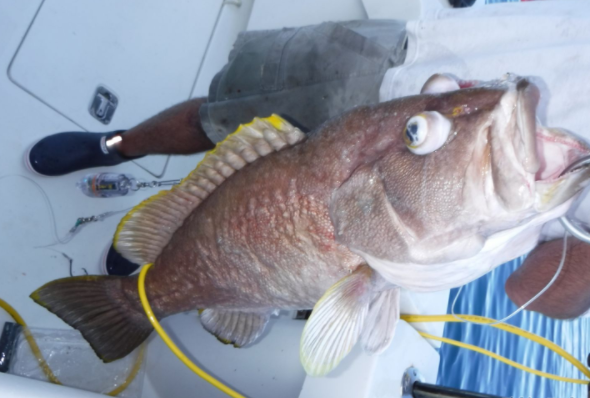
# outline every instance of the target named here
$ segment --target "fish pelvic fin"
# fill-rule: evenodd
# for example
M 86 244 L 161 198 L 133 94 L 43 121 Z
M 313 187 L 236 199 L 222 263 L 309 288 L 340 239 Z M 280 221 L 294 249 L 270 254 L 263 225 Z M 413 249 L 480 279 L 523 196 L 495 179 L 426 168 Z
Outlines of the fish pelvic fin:
M 153 263 L 167 244 L 176 230 L 180 227 L 187 216 L 230 176 L 250 163 L 269 154 L 297 144 L 305 139 L 305 134 L 282 118 L 274 114 L 266 118 L 255 118 L 251 123 L 242 125 L 206 155 L 193 171 L 178 185 L 169 190 L 164 190 L 142 202 L 130 211 L 121 221 L 115 234 L 114 247 L 123 257 L 137 264 Z
M 396 286 L 378 292 L 371 303 L 369 311 L 361 337 L 361 343 L 364 350 L 369 354 L 379 354 L 386 350 L 390 345 L 395 333 L 395 329 L 400 317 L 400 288 Z
M 206 330 L 217 337 L 218 340 L 225 344 L 233 344 L 235 348 L 239 348 L 256 341 L 263 332 L 269 320 L 271 315 L 275 314 L 276 310 L 265 311 L 261 312 L 238 311 L 234 311 L 214 309 L 206 309 L 200 313 L 201 322 Z
M 65 322 L 81 332 L 82 336 L 86 339 L 99 358 L 105 362 L 110 362 L 123 357 L 130 353 L 137 347 L 149 336 L 153 329 L 149 321 L 145 315 L 135 308 L 123 289 L 124 277 L 90 275 L 59 279 L 48 283 L 38 289 L 30 295 L 33 300 L 59 317 Z
M 300 347 L 300 359 L 305 370 L 311 376 L 323 376 L 332 371 L 350 351 L 356 343 L 364 328 L 371 301 L 374 295 L 371 280 L 372 270 L 367 266 L 361 266 L 352 273 L 333 285 L 316 304 L 309 319 L 304 327 Z

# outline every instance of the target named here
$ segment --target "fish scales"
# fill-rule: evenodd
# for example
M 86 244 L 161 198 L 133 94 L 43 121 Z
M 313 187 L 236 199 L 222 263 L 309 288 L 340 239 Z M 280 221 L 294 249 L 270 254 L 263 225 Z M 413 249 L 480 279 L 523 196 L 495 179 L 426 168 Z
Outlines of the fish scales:
M 310 308 L 332 284 L 356 268 L 363 261 L 345 247 L 335 242 L 333 226 L 329 216 L 328 202 L 333 189 L 327 175 L 317 175 L 315 168 L 297 168 L 292 167 L 303 157 L 298 147 L 264 157 L 251 167 L 230 178 L 190 215 L 161 254 L 147 278 L 147 291 L 152 292 L 189 289 L 184 284 L 196 285 L 189 303 L 182 299 L 176 304 L 168 302 L 161 306 L 157 298 L 150 301 L 165 314 L 196 308 L 209 308 L 214 305 L 237 309 L 256 307 L 279 308 Z
M 401 290 L 434 291 L 459 286 L 479 277 L 500 264 L 530 251 L 538 242 L 542 225 L 563 215 L 590 180 L 590 166 L 562 173 L 568 165 L 590 154 L 589 146 L 564 130 L 547 128 L 537 123 L 535 115 L 540 93 L 527 79 L 509 74 L 496 81 L 465 84 L 454 77 L 439 73 L 428 80 L 419 95 L 355 109 L 329 121 L 306 136 L 276 114 L 242 126 L 208 154 L 180 185 L 145 200 L 122 220 L 114 239 L 115 248 L 131 261 L 155 264 L 146 277 L 147 295 L 158 319 L 183 311 L 199 309 L 202 326 L 223 342 L 240 347 L 257 341 L 271 316 L 281 309 L 314 309 L 303 331 L 300 348 L 301 363 L 309 375 L 319 376 L 330 372 L 358 341 L 371 355 L 383 352 L 391 343 L 399 316 Z M 136 277 L 82 276 L 49 282 L 30 296 L 82 332 L 100 358 L 107 362 L 127 355 L 153 331 L 138 300 Z

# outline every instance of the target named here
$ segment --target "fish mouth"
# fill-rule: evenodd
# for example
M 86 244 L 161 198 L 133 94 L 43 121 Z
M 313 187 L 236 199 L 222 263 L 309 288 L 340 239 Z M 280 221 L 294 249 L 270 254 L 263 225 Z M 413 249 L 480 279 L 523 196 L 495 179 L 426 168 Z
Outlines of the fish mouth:
M 537 170 L 534 174 L 535 186 L 535 194 L 534 207 L 539 212 L 546 212 L 569 200 L 586 187 L 590 182 L 590 147 L 583 141 L 565 130 L 557 128 L 546 128 L 538 124 L 535 133 L 536 149 L 538 164 Z
M 590 155 L 590 147 L 583 141 L 564 129 L 554 128 L 545 128 L 538 123 L 536 113 L 540 97 L 539 88 L 528 79 L 508 72 L 498 80 L 486 82 L 468 82 L 470 87 L 504 87 L 507 91 L 506 101 L 501 104 L 508 115 L 511 109 L 515 109 L 516 121 L 516 126 L 519 133 L 519 151 L 520 163 L 526 172 L 535 176 L 535 181 L 546 181 L 558 179 L 571 164 L 586 156 Z M 457 85 L 462 88 L 461 83 L 467 83 L 459 80 Z
M 590 162 L 581 164 L 573 168 L 569 166 L 590 155 L 590 147 L 583 141 L 564 129 L 543 127 L 537 121 L 536 112 L 540 96 L 539 88 L 526 78 L 516 76 L 508 73 L 503 79 L 508 82 L 516 85 L 516 109 L 517 125 L 520 132 L 520 137 L 523 156 L 521 161 L 524 168 L 527 172 L 535 175 L 535 181 L 554 181 L 567 176 L 568 173 L 578 172 L 584 167 L 590 166 Z
M 536 135 L 540 166 L 535 175 L 535 199 L 534 206 L 537 212 L 545 212 L 553 209 L 571 199 L 590 183 L 590 149 L 587 144 L 562 129 L 538 128 Z
M 516 85 L 516 106 L 517 127 L 520 132 L 521 162 L 524 169 L 534 180 L 535 188 L 535 197 L 534 201 L 537 211 L 547 211 L 565 202 L 570 199 L 590 183 L 590 148 L 587 143 L 566 130 L 557 128 L 546 128 L 537 122 L 536 111 L 540 96 L 539 88 L 525 78 L 509 75 L 505 81 Z
M 570 177 L 573 174 L 579 173 L 590 167 L 590 147 L 584 142 L 566 131 L 562 129 L 538 127 L 535 136 L 539 163 L 539 167 L 535 175 L 535 181 L 549 182 L 556 181 Z

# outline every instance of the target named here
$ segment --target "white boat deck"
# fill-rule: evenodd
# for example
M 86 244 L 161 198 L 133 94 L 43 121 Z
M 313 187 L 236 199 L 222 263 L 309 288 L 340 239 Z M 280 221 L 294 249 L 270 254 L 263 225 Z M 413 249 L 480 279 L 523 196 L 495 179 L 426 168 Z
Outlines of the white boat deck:
M 210 79 L 223 65 L 239 31 L 246 29 L 266 29 L 317 23 L 324 21 L 367 18 L 362 0 L 340 0 L 337 7 L 330 1 L 245 0 L 204 2 L 173 0 L 79 2 L 74 0 L 0 0 L 0 84 L 0 178 L 1 228 L 0 297 L 13 305 L 31 326 L 43 328 L 69 328 L 61 320 L 30 300 L 29 294 L 47 281 L 69 276 L 69 262 L 61 253 L 73 258 L 73 273 L 80 276 L 85 268 L 91 274 L 99 274 L 99 259 L 110 243 L 116 226 L 123 213 L 85 227 L 70 243 L 41 248 L 54 242 L 50 213 L 39 187 L 46 193 L 55 213 L 57 235 L 63 238 L 78 218 L 131 207 L 157 190 L 146 190 L 129 197 L 102 199 L 87 198 L 74 185 L 88 172 L 109 171 L 130 173 L 145 180 L 182 178 L 195 166 L 202 155 L 169 157 L 155 156 L 113 167 L 79 172 L 52 178 L 33 175 L 24 167 L 23 154 L 32 144 L 46 135 L 62 131 L 108 131 L 127 128 L 169 106 L 189 98 L 206 95 Z M 262 340 L 251 347 L 239 350 L 220 344 L 202 328 L 195 314 L 178 314 L 163 323 L 186 352 L 211 373 L 249 397 L 325 397 L 331 391 L 339 397 L 358 396 L 399 397 L 400 369 L 419 363 L 429 382 L 435 382 L 439 354 L 407 324 L 401 323 L 391 350 L 382 357 L 368 357 L 356 349 L 334 374 L 324 379 L 307 379 L 299 363 L 298 346 L 304 322 L 292 320 L 286 315 L 274 320 Z M 151 336 L 142 398 L 173 397 L 225 397 L 187 369 L 168 350 L 158 337 Z M 0 373 L 0 397 L 83 397 L 81 392 Z M 119 95 L 120 104 L 110 125 L 104 126 L 90 116 L 88 109 L 93 92 L 100 83 Z M 448 292 L 430 295 L 405 295 L 403 310 L 412 313 L 445 313 Z M 366 1 L 368 10 L 383 12 L 377 1 Z M 427 325 L 428 332 L 442 335 L 442 325 Z M 0 310 L 0 325 L 10 318 Z

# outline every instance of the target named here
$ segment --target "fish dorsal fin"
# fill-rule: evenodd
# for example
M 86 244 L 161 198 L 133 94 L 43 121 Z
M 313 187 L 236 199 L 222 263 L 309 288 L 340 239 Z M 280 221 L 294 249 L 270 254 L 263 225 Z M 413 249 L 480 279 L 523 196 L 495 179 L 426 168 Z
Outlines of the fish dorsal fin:
M 230 176 L 248 164 L 271 153 L 297 144 L 305 138 L 305 134 L 277 115 L 264 118 L 255 118 L 250 124 L 242 125 L 206 155 L 193 171 L 178 185 L 169 190 L 163 191 L 147 199 L 132 209 L 121 221 L 117 229 L 114 240 L 115 249 L 127 259 L 138 264 L 153 263 L 157 257 L 187 216 Z
M 357 341 L 363 329 L 373 294 L 371 279 L 372 270 L 367 266 L 361 266 L 351 274 L 345 277 L 331 287 L 317 303 L 314 308 L 311 315 L 304 328 L 300 346 L 300 357 L 303 367 L 310 376 L 323 376 L 335 368 L 338 364 L 350 351 Z
M 380 354 L 388 348 L 392 341 L 395 333 L 395 329 L 400 317 L 400 287 L 392 287 L 377 293 L 371 303 L 369 311 L 361 337 L 361 343 L 365 351 L 370 354 Z
M 220 341 L 226 344 L 232 344 L 236 347 L 242 347 L 253 342 L 262 334 L 269 319 L 276 311 L 272 310 L 264 312 L 235 311 L 214 309 L 205 309 L 200 316 L 201 322 L 206 330 L 217 337 Z

